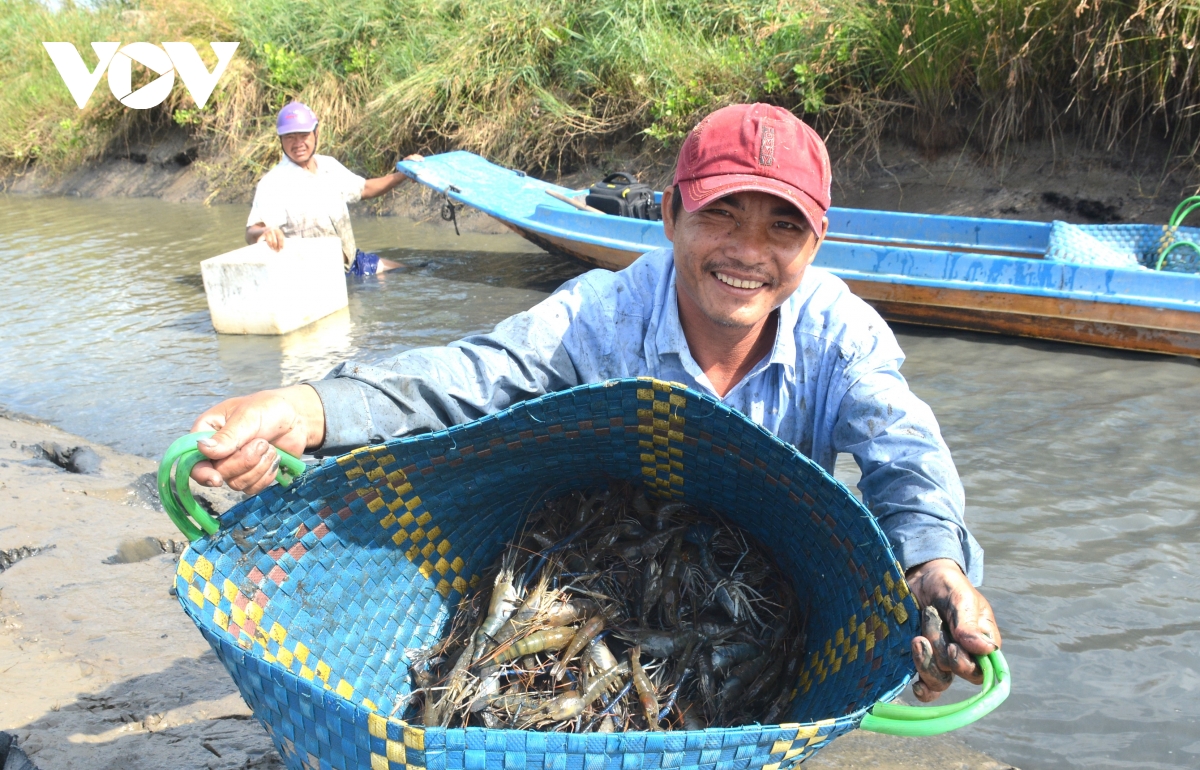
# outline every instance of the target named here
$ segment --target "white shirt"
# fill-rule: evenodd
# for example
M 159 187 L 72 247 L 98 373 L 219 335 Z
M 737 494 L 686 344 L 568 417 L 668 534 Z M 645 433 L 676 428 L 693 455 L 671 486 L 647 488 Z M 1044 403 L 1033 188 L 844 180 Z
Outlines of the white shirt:
M 347 204 L 361 199 L 365 178 L 353 173 L 331 156 L 315 155 L 316 173 L 310 172 L 285 157 L 258 182 L 246 227 L 260 223 L 272 228 L 280 228 L 286 237 L 340 237 L 347 262 L 354 260 L 357 249 L 351 226 Z

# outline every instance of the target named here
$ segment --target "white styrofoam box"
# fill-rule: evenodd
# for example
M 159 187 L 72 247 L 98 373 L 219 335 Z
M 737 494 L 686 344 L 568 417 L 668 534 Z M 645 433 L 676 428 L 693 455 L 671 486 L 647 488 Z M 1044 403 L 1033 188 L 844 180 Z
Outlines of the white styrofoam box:
M 229 334 L 281 335 L 309 324 L 347 306 L 348 300 L 340 238 L 287 238 L 281 251 L 275 252 L 262 242 L 205 260 L 200 265 L 213 325 L 218 333 Z

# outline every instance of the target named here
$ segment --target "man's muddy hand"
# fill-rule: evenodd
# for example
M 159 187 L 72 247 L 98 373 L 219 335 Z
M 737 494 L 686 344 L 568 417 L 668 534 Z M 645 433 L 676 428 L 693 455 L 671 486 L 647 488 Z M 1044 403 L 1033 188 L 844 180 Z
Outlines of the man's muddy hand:
M 920 679 L 913 686 L 914 695 L 922 702 L 933 701 L 950 686 L 956 675 L 978 685 L 982 683 L 982 671 L 973 657 L 987 654 L 1001 647 L 1000 635 L 990 603 L 971 584 L 958 565 L 950 559 L 937 559 L 910 569 L 905 576 L 921 609 L 921 634 L 912 640 L 912 655 Z
M 259 242 L 265 241 L 272 250 L 278 252 L 283 248 L 285 237 L 283 231 L 279 228 L 267 228 L 258 238 Z
M 324 411 L 315 390 L 307 385 L 298 385 L 226 400 L 206 411 L 193 423 L 192 432 L 216 430 L 212 437 L 198 442 L 200 452 L 210 460 L 196 464 L 190 475 L 197 483 L 215 488 L 226 482 L 232 489 L 254 495 L 271 484 L 278 470 L 279 458 L 272 445 L 299 457 L 307 449 L 319 447 L 324 438 Z

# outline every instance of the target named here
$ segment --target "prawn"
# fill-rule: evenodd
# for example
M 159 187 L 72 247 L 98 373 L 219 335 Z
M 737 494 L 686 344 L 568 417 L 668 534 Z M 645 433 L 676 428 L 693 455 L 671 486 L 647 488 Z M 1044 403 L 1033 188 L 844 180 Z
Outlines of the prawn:
M 663 570 L 661 591 L 662 613 L 665 625 L 674 626 L 679 626 L 679 607 L 681 599 L 680 586 L 685 567 L 682 549 L 682 541 L 681 537 L 675 537 Z
M 763 724 L 774 724 L 778 718 L 791 701 L 795 691 L 794 687 L 804 652 L 806 639 L 805 631 L 802 630 L 799 638 L 793 641 L 791 650 L 780 675 L 784 684 L 782 689 L 770 706 L 763 720 Z M 804 629 L 807 625 L 807 617 L 804 626 Z
M 598 634 L 604 629 L 605 621 L 603 614 L 595 614 L 578 629 L 561 657 L 550 673 L 555 680 L 561 680 L 570 661 Z
M 518 715 L 523 710 L 536 710 L 544 706 L 547 701 L 544 697 L 536 693 L 522 692 L 508 693 L 491 695 L 484 699 L 484 706 L 499 708 L 510 714 L 515 711 Z
M 658 506 L 654 514 L 654 523 L 656 531 L 663 531 L 666 527 L 666 522 L 673 516 L 691 508 L 689 504 L 681 502 L 668 502 Z
M 702 703 L 707 710 L 709 704 L 713 703 L 716 693 L 714 675 L 710 659 L 707 655 L 700 655 L 697 660 L 697 668 L 698 688 Z
M 571 690 L 547 702 L 538 710 L 542 713 L 531 716 L 539 723 L 555 722 L 572 719 L 578 716 L 616 681 L 630 673 L 628 664 L 620 663 L 591 680 L 581 695 L 578 689 Z
M 691 731 L 706 729 L 708 725 L 701 719 L 693 705 L 684 699 L 680 699 L 678 703 L 682 715 L 683 729 Z
M 765 668 L 746 690 L 744 703 L 753 703 L 769 691 L 777 682 L 782 672 L 784 664 L 783 657 L 774 654 Z
M 764 652 L 758 656 L 745 661 L 733 667 L 726 678 L 717 694 L 717 698 L 720 713 L 724 714 L 727 707 L 740 699 L 747 688 L 763 669 L 768 662 L 768 655 Z
M 642 591 L 639 615 L 639 621 L 643 626 L 647 624 L 649 614 L 658 603 L 663 590 L 662 570 L 656 560 L 648 561 L 642 574 Z
M 594 638 L 588 645 L 584 654 L 587 661 L 592 664 L 595 670 L 599 672 L 607 671 L 618 664 L 618 661 L 601 638 Z
M 475 636 L 468 638 L 467 644 L 453 666 L 449 675 L 445 694 L 436 704 L 426 703 L 423 722 L 427 726 L 447 726 L 451 712 L 449 706 L 457 700 L 457 696 L 462 687 L 464 678 L 475 649 Z
M 540 612 L 547 593 L 548 585 L 547 578 L 543 575 L 534 586 L 528 592 L 525 598 L 513 614 L 498 629 L 493 640 L 497 646 L 512 639 L 518 632 L 521 627 L 531 624 Z
M 481 655 L 487 651 L 487 645 L 495 636 L 516 609 L 518 596 L 514 584 L 511 560 L 506 560 L 496 578 L 490 601 L 487 615 L 474 634 L 474 650 Z
M 596 700 L 612 685 L 623 677 L 630 674 L 630 667 L 624 663 L 619 663 L 595 677 L 590 681 L 582 697 L 585 707 Z
M 529 537 L 539 544 L 543 549 L 552 547 L 554 545 L 554 541 L 545 534 L 537 532 L 530 532 Z
M 490 662 L 494 666 L 499 666 L 517 659 L 526 655 L 531 655 L 546 651 L 556 651 L 569 644 L 578 629 L 567 627 L 565 628 L 551 628 L 536 632 L 516 641 L 496 654 Z
M 726 582 L 729 578 L 717 567 L 711 548 L 711 543 L 716 534 L 716 528 L 707 523 L 697 523 L 688 528 L 685 539 L 698 547 L 699 564 L 701 571 L 709 581 L 716 584 L 713 594 L 717 602 L 735 622 L 739 621 L 739 609 L 728 589 Z
M 577 598 L 569 601 L 557 601 L 544 611 L 539 620 L 543 624 L 553 627 L 564 626 L 581 621 L 598 611 L 598 605 L 589 599 Z
M 631 520 L 624 520 L 613 525 L 596 542 L 594 548 L 593 561 L 603 553 L 611 549 L 620 537 L 636 539 L 643 539 L 649 537 L 650 533 L 638 522 Z
M 652 657 L 659 658 L 669 657 L 677 651 L 685 649 L 696 636 L 693 630 L 687 629 L 675 632 L 642 629 L 636 629 L 633 635 L 635 642 L 641 646 L 644 651 Z
M 632 502 L 632 506 L 637 513 L 643 517 L 643 521 L 653 516 L 653 510 L 643 491 L 638 491 L 634 496 Z
M 755 656 L 761 652 L 759 645 L 747 642 L 741 642 L 712 648 L 712 662 L 713 668 L 719 671 L 723 671 Z
M 656 693 L 653 684 L 642 667 L 640 661 L 641 645 L 635 645 L 630 651 L 630 665 L 633 682 L 638 692 L 639 698 L 650 730 L 658 730 L 659 715 L 659 710 Z
M 684 527 L 676 527 L 656 534 L 639 542 L 628 543 L 621 547 L 617 554 L 626 561 L 635 561 L 641 559 L 651 559 L 677 534 L 682 531 Z
M 694 636 L 685 649 L 678 667 L 679 674 L 674 683 L 674 688 L 665 705 L 657 714 L 660 721 L 668 716 L 680 694 L 687 678 L 691 674 L 695 659 L 699 651 L 699 643 L 702 637 Z

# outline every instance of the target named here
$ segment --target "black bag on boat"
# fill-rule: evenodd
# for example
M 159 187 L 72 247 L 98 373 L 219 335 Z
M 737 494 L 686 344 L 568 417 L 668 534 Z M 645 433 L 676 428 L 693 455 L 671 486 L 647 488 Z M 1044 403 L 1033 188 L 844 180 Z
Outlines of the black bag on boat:
M 623 172 L 617 172 L 607 175 L 602 182 L 592 185 L 585 200 L 586 204 L 610 215 L 634 218 L 654 221 L 661 220 L 661 206 L 655 202 L 653 190 L 647 185 L 640 183 L 632 176 Z

